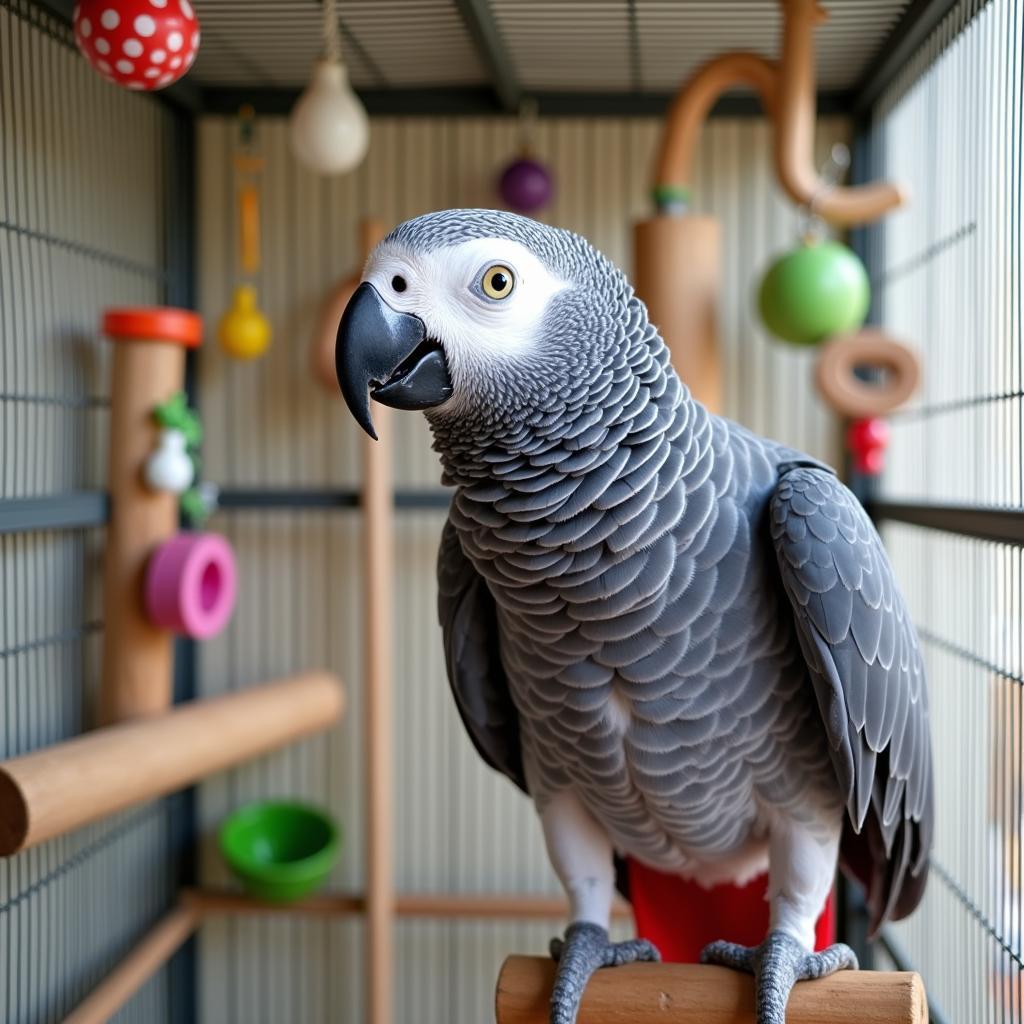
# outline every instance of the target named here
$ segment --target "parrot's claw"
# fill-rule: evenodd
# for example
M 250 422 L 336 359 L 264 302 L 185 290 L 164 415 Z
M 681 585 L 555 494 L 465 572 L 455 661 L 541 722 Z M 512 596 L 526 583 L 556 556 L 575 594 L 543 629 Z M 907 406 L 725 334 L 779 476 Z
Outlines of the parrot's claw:
M 821 978 L 842 969 L 858 969 L 858 961 L 853 951 L 845 944 L 837 943 L 818 953 L 808 953 L 798 941 L 785 932 L 772 930 L 759 947 L 748 947 L 725 941 L 716 941 L 705 947 L 701 954 L 701 963 L 716 964 L 753 974 L 755 978 L 757 1024 L 785 1024 L 785 1009 L 791 989 L 797 981 Z
M 586 984 L 596 970 L 638 961 L 659 961 L 660 954 L 656 947 L 646 940 L 637 939 L 616 943 L 610 942 L 606 928 L 587 922 L 577 922 L 568 927 L 564 939 L 554 938 L 550 944 L 551 955 L 558 965 L 550 1006 L 550 1024 L 574 1024 Z

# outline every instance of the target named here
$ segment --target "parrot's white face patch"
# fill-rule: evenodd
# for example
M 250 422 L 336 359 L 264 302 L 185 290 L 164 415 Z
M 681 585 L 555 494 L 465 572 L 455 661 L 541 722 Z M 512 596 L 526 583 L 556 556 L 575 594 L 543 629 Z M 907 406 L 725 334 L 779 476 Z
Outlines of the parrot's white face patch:
M 428 336 L 440 343 L 457 380 L 501 359 L 513 358 L 529 350 L 539 338 L 542 321 L 551 298 L 569 285 L 555 276 L 528 248 L 515 241 L 500 238 L 471 240 L 458 245 L 421 252 L 393 242 L 384 242 L 370 255 L 362 279 L 371 283 L 387 304 L 397 311 L 413 314 L 424 322 Z M 504 288 L 494 288 L 494 273 L 502 274 Z

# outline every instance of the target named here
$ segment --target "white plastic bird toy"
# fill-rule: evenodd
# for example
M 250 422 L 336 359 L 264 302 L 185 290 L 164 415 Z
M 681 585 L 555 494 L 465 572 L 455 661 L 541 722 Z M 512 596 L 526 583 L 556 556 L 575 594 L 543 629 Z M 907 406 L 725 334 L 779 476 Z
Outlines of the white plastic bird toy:
M 180 430 L 173 428 L 165 428 L 159 433 L 158 448 L 147 458 L 144 475 L 147 484 L 151 489 L 165 491 L 180 496 L 190 488 L 195 478 L 195 468 L 192 458 L 189 454 L 186 435 Z

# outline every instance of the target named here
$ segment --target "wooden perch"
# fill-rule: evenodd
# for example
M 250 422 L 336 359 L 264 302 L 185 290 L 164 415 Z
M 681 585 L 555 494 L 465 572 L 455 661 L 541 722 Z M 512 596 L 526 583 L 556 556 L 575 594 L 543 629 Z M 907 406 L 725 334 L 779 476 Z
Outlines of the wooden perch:
M 569 909 L 564 897 L 525 894 L 399 893 L 394 896 L 393 909 L 396 916 L 434 919 L 539 920 L 561 921 L 568 917 Z M 228 890 L 188 889 L 183 892 L 182 899 L 205 915 L 267 914 L 318 917 L 338 917 L 362 914 L 368 909 L 366 896 L 352 893 L 319 893 L 295 903 L 274 903 L 258 900 L 244 894 Z M 612 917 L 618 919 L 631 918 L 631 910 L 626 903 L 616 900 L 611 908 Z
M 189 937 L 199 924 L 199 913 L 185 904 L 171 910 L 64 1021 L 64 1024 L 106 1024 L 131 998 L 174 954 Z
M 0 763 L 0 855 L 7 856 L 140 802 L 161 796 L 330 725 L 341 715 L 345 703 L 341 682 L 326 672 L 311 672 L 227 695 L 181 705 L 164 714 L 98 729 L 60 744 Z
M 634 964 L 596 972 L 587 987 L 577 1024 L 725 1024 L 754 1024 L 754 998 L 752 978 L 722 967 L 674 964 Z M 827 978 L 798 984 L 793 990 L 786 1015 L 788 1024 L 927 1024 L 928 1014 L 923 984 L 918 974 L 897 972 L 841 971 Z M 496 986 L 496 1024 L 548 1024 L 549 1001 L 556 965 L 548 958 L 512 956 L 505 961 Z

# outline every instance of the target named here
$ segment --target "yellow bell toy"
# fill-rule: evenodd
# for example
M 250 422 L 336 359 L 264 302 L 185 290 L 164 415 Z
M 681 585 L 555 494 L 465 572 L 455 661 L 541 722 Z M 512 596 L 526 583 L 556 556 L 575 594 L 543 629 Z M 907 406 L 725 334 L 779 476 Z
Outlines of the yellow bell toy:
M 218 326 L 218 340 L 223 350 L 234 358 L 246 360 L 256 358 L 263 354 L 271 341 L 271 326 L 265 315 L 258 309 L 256 289 L 250 285 L 241 285 L 235 289 L 231 306 L 221 319 Z

